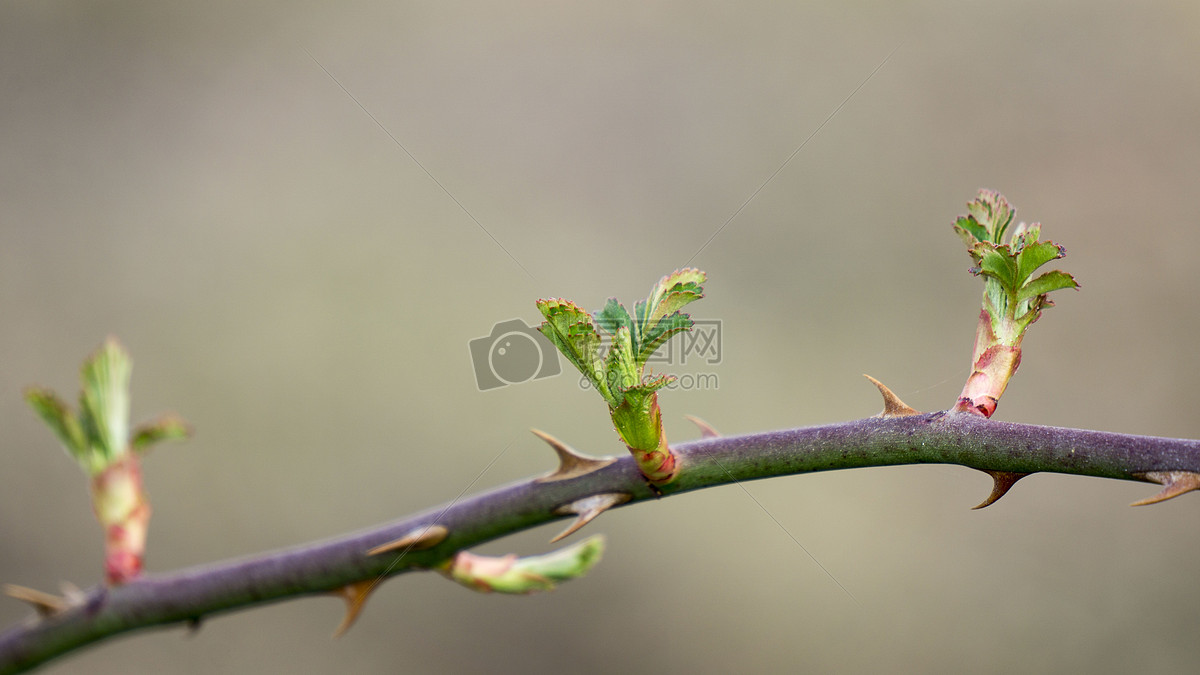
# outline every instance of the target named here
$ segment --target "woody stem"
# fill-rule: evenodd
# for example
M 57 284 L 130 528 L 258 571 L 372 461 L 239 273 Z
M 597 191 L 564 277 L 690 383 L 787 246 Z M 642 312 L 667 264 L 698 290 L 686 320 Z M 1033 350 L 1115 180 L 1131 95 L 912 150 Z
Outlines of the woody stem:
M 632 503 L 655 498 L 632 457 L 626 456 L 611 464 L 573 479 L 552 482 L 522 481 L 428 510 L 380 527 L 285 550 L 163 574 L 145 574 L 119 587 L 96 586 L 85 591 L 83 601 L 46 620 L 23 622 L 0 635 L 0 675 L 23 671 L 72 650 L 126 631 L 199 620 L 203 617 L 296 596 L 328 592 L 356 582 L 434 567 L 460 550 L 566 516 L 555 512 L 561 505 L 601 493 L 626 493 Z M 1147 473 L 1177 471 L 1200 473 L 1200 440 L 1173 439 L 998 422 L 975 415 L 940 412 L 903 417 L 862 419 L 838 424 L 691 441 L 672 447 L 682 467 L 675 479 L 661 488 L 662 496 L 730 483 L 790 474 L 885 465 L 947 463 L 987 470 L 1022 473 L 1051 472 L 1150 482 Z M 449 529 L 447 538 L 434 547 L 400 556 L 367 556 L 366 551 L 435 522 Z

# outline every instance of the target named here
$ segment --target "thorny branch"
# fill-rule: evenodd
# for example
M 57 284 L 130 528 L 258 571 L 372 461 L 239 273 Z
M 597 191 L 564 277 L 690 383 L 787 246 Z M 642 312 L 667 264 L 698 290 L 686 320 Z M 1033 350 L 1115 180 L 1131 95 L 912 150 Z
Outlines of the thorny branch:
M 1020 362 L 1024 333 L 1051 303 L 1050 292 L 1079 287 L 1073 276 L 1060 270 L 1037 271 L 1065 255 L 1065 248 L 1041 237 L 1041 224 L 1014 223 L 1015 210 L 1001 194 L 983 189 L 954 225 L 985 284 L 970 375 L 952 410 L 920 414 L 872 378 L 885 399 L 881 415 L 847 423 L 727 437 L 697 419 L 703 440 L 668 445 L 657 393 L 672 377 L 646 373 L 647 359 L 670 337 L 695 325 L 680 308 L 703 297 L 704 272 L 686 267 L 663 277 L 631 312 L 614 298 L 593 314 L 564 299 L 542 299 L 537 304 L 546 320 L 538 330 L 582 373 L 606 401 L 615 428 L 631 455 L 619 458 L 586 458 L 546 433 L 535 432 L 557 452 L 560 466 L 550 474 L 496 489 L 369 530 L 287 550 L 160 575 L 141 575 L 141 555 L 148 512 L 141 491 L 136 454 L 154 441 L 187 436 L 187 425 L 167 416 L 128 434 L 128 355 L 112 340 L 85 364 L 80 412 L 75 413 L 50 390 L 31 389 L 26 396 L 92 478 L 97 516 L 108 532 L 108 584 L 81 591 L 71 587 L 60 597 L 18 586 L 6 586 L 5 592 L 32 605 L 38 614 L 0 636 L 0 674 L 22 671 L 80 647 L 123 632 L 177 623 L 196 626 L 209 615 L 302 595 L 333 594 L 346 600 L 346 614 L 335 635 L 348 630 L 383 579 L 412 570 L 435 570 L 475 590 L 526 594 L 584 574 L 600 557 L 604 544 L 598 536 L 541 556 L 495 558 L 470 554 L 469 547 L 559 518 L 574 516 L 574 522 L 551 541 L 568 537 L 610 508 L 713 486 L 784 475 L 861 467 L 928 463 L 957 464 L 981 470 L 994 479 L 993 491 L 975 509 L 993 504 L 1031 472 L 1052 472 L 1160 483 L 1163 491 L 1136 504 L 1151 504 L 1200 488 L 1200 442 L 989 421 Z M 612 339 L 602 357 L 600 330 Z
M 561 469 L 548 475 L 511 484 L 359 533 L 249 558 L 211 564 L 167 574 L 145 574 L 123 585 L 78 591 L 63 599 L 24 597 L 41 611 L 0 636 L 0 673 L 19 672 L 80 647 L 127 631 L 174 624 L 195 625 L 212 615 L 296 596 L 327 593 L 346 597 L 350 609 L 343 630 L 382 578 L 410 571 L 443 567 L 463 549 L 573 514 L 579 527 L 606 509 L 658 497 L 630 456 L 589 464 L 553 438 L 547 438 L 560 454 Z M 963 465 L 1003 477 L 1049 472 L 1162 483 L 1164 491 L 1142 503 L 1152 503 L 1200 487 L 1200 440 L 1174 439 L 999 422 L 966 412 L 915 413 L 883 388 L 886 409 L 880 416 L 837 424 L 725 437 L 711 437 L 672 446 L 683 469 L 676 480 L 656 490 L 664 497 L 713 486 L 783 475 L 861 467 L 934 463 Z M 997 490 L 988 500 L 997 500 L 1015 479 L 997 477 Z

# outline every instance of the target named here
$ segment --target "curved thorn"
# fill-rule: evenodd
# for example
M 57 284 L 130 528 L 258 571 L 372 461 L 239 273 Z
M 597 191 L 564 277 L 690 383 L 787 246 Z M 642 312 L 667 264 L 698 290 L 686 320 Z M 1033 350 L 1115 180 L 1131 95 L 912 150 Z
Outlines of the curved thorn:
M 989 495 L 983 502 L 972 508 L 974 510 L 982 509 L 996 502 L 1008 492 L 1016 482 L 1030 474 L 1024 473 L 986 470 L 982 469 L 980 470 L 991 476 L 994 482 L 992 491 Z
M 554 543 L 574 533 L 605 511 L 615 506 L 626 503 L 632 499 L 632 495 L 625 493 L 602 493 L 580 499 L 556 508 L 554 512 L 559 515 L 578 514 L 577 518 L 570 526 L 550 540 L 550 543 Z
M 919 411 L 914 409 L 904 403 L 901 399 L 882 383 L 869 375 L 863 375 L 878 388 L 884 400 L 884 410 L 876 416 L 881 418 L 902 417 L 922 414 Z
M 1164 485 L 1164 489 L 1155 495 L 1132 503 L 1131 506 L 1138 506 L 1154 504 L 1173 498 L 1190 491 L 1200 489 L 1200 473 L 1184 471 L 1157 471 L 1134 474 L 1139 478 Z
M 13 584 L 4 584 L 2 588 L 3 593 L 11 597 L 31 605 L 38 615 L 43 618 L 53 616 L 67 609 L 69 605 L 66 599 L 34 589 Z
M 579 453 L 554 437 L 537 429 L 530 429 L 533 433 L 551 446 L 558 456 L 560 464 L 556 470 L 536 479 L 535 482 L 551 482 L 575 478 L 603 468 L 615 462 L 616 458 L 611 457 L 602 459 L 590 457 Z
M 717 438 L 721 436 L 721 434 L 705 421 L 695 416 L 689 415 L 684 415 L 684 418 L 691 422 L 699 428 L 702 438 Z
M 378 585 L 376 578 L 350 584 L 331 592 L 345 600 L 346 604 L 346 610 L 342 621 L 333 634 L 334 639 L 340 638 L 356 621 L 370 595 Z
M 383 544 L 367 551 L 368 557 L 401 549 L 409 550 L 424 550 L 435 546 L 443 541 L 448 536 L 448 529 L 441 525 L 432 525 L 412 530 L 401 538 Z

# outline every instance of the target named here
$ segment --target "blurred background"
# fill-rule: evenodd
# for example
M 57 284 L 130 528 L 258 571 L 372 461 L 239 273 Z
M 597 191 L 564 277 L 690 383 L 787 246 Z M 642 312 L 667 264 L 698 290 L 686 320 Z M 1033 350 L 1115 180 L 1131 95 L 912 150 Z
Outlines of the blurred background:
M 717 387 L 672 390 L 662 396 L 670 439 L 697 437 L 682 415 L 697 414 L 727 434 L 859 419 L 881 409 L 869 372 L 923 411 L 951 406 L 967 373 L 981 287 L 950 224 L 981 186 L 998 190 L 1070 252 L 1062 265 L 1082 282 L 1035 326 L 996 419 L 1168 436 L 1200 437 L 1194 402 L 1200 308 L 1195 252 L 1200 248 L 1200 7 L 1192 2 L 927 2 L 810 3 L 15 2 L 0 7 L 0 581 L 54 590 L 62 579 L 89 586 L 101 578 L 101 541 L 81 475 L 20 396 L 34 382 L 75 397 L 79 363 L 111 333 L 134 354 L 134 421 L 175 409 L 197 427 L 193 441 L 158 448 L 144 465 L 153 509 L 147 568 L 159 572 L 329 537 L 444 502 L 473 484 L 473 492 L 549 470 L 553 456 L 527 429 L 539 427 L 594 455 L 621 453 L 601 400 L 568 373 L 479 390 L 468 345 L 510 318 L 536 323 L 535 298 L 559 295 L 596 309 L 612 294 L 631 304 L 664 273 L 690 263 L 711 275 L 695 317 L 722 322 L 721 362 L 686 366 L 718 377 Z M 434 575 L 406 575 L 384 585 L 348 636 L 329 641 L 343 608 L 334 598 L 303 599 L 211 619 L 196 636 L 174 628 L 110 641 L 44 668 L 45 673 L 777 671 L 851 672 L 1188 672 L 1200 657 L 1196 495 L 1137 510 L 1126 505 L 1155 491 L 1152 485 L 1049 475 L 1031 476 L 995 507 L 973 513 L 991 479 L 959 466 L 911 466 L 760 480 L 744 486 L 828 571 L 828 575 L 735 485 L 614 511 L 584 530 L 609 536 L 607 556 L 589 576 L 543 596 L 477 596 Z M 558 523 L 480 547 L 493 554 L 545 552 Z M 23 619 L 26 607 L 2 600 L 0 627 Z

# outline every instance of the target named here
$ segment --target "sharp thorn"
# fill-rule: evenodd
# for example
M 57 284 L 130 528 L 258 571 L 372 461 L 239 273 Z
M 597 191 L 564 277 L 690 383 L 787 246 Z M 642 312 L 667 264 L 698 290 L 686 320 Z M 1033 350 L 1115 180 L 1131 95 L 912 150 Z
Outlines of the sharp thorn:
M 551 482 L 575 478 L 603 468 L 615 462 L 617 458 L 594 458 L 581 454 L 549 434 L 536 429 L 530 429 L 533 433 L 551 446 L 558 456 L 560 464 L 556 470 L 536 479 L 535 482 Z
M 559 515 L 577 514 L 577 518 L 570 526 L 550 540 L 550 543 L 554 543 L 574 533 L 605 511 L 615 506 L 628 502 L 633 497 L 627 493 L 603 493 L 580 499 L 556 508 L 554 512 Z
M 1164 486 L 1163 490 L 1152 496 L 1132 503 L 1131 506 L 1140 506 L 1158 503 L 1173 498 L 1190 491 L 1200 489 L 1200 473 L 1185 471 L 1157 471 L 1134 474 L 1138 477 L 1148 481 L 1158 483 Z
M 980 470 L 992 477 L 994 482 L 992 491 L 984 501 L 973 508 L 975 510 L 984 508 L 996 502 L 1008 492 L 1016 482 L 1030 474 L 1024 473 L 986 470 L 982 469 Z
M 884 410 L 876 416 L 878 417 L 885 418 L 910 416 L 922 414 L 919 411 L 914 409 L 904 403 L 901 399 L 882 383 L 869 375 L 863 375 L 878 388 L 884 400 Z
M 334 639 L 340 638 L 356 621 L 370 595 L 378 585 L 378 579 L 370 579 L 347 585 L 331 593 L 342 598 L 346 603 L 346 610 L 342 621 L 333 634 Z
M 60 590 L 68 605 L 82 605 L 86 600 L 86 595 L 84 591 L 69 581 L 62 581 L 60 584 Z
M 2 590 L 4 594 L 31 605 L 38 615 L 43 618 L 53 616 L 67 609 L 69 604 L 66 599 L 34 589 L 13 584 L 4 584 Z
M 695 416 L 689 415 L 684 415 L 684 417 L 698 427 L 701 433 L 701 438 L 717 438 L 721 436 L 719 432 L 705 421 Z
M 433 547 L 442 542 L 448 536 L 448 529 L 440 525 L 431 525 L 414 529 L 402 537 L 368 550 L 366 555 L 371 556 L 402 549 L 406 551 L 423 550 Z

